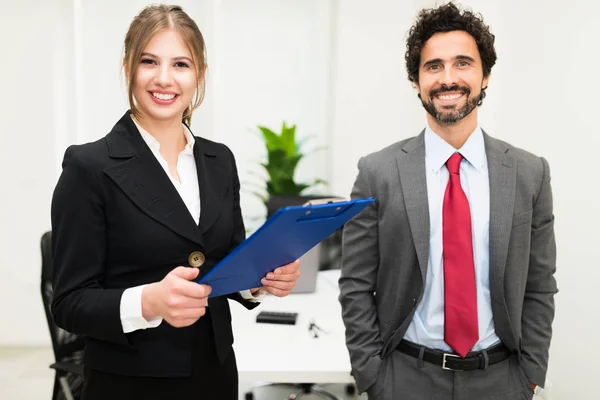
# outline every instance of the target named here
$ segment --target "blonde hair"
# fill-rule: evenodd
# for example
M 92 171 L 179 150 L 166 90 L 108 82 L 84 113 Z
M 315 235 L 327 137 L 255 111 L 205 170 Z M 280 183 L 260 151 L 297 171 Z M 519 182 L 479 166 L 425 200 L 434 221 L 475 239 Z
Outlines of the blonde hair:
M 204 98 L 205 90 L 206 52 L 204 39 L 197 25 L 183 10 L 180 6 L 172 5 L 159 4 L 147 6 L 132 20 L 125 38 L 123 64 L 126 74 L 129 104 L 134 117 L 139 117 L 139 111 L 134 104 L 133 87 L 137 73 L 137 67 L 144 49 L 152 37 L 162 29 L 174 29 L 180 34 L 191 52 L 196 70 L 196 77 L 198 82 L 195 99 L 185 110 L 182 117 L 182 122 L 189 126 L 191 122 L 192 112 L 199 107 Z

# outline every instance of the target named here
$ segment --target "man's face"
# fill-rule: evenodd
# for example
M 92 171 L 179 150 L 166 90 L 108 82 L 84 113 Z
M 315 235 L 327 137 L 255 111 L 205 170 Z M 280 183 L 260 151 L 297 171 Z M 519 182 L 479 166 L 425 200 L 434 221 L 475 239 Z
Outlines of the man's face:
M 421 53 L 418 80 L 415 84 L 419 92 L 423 106 L 429 114 L 442 124 L 455 124 L 467 116 L 476 108 L 481 96 L 481 89 L 487 87 L 489 76 L 484 79 L 480 55 L 474 37 L 463 31 L 452 31 L 433 35 L 426 43 Z

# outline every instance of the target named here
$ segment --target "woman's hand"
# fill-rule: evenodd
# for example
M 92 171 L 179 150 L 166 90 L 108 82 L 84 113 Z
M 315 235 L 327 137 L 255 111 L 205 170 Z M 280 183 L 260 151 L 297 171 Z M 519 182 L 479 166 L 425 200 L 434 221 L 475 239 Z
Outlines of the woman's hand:
M 295 286 L 300 275 L 299 266 L 301 261 L 297 260 L 295 262 L 282 266 L 267 274 L 266 277 L 261 280 L 264 290 L 278 297 L 284 297 L 288 295 Z
M 191 325 L 205 314 L 209 294 L 212 290 L 210 286 L 196 283 L 190 281 L 198 276 L 199 269 L 195 268 L 177 267 L 168 274 L 162 281 L 150 284 L 144 287 L 142 294 L 142 315 L 147 321 L 157 317 L 161 317 L 174 327 L 185 327 Z

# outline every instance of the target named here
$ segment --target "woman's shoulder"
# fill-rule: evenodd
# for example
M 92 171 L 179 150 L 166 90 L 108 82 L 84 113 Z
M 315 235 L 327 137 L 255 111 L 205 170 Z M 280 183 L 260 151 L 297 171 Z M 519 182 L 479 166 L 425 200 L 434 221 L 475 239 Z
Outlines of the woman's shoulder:
M 73 165 L 87 169 L 98 170 L 104 169 L 110 162 L 111 157 L 121 158 L 124 157 L 131 157 L 135 153 L 132 149 L 129 137 L 135 129 L 128 110 L 116 123 L 106 135 L 97 140 L 81 144 L 71 145 L 66 149 L 63 164 L 63 168 L 66 163 L 72 163 Z
M 108 153 L 108 147 L 106 137 L 104 137 L 95 141 L 82 144 L 70 145 L 65 151 L 63 161 L 63 168 L 70 166 L 89 171 L 102 170 L 106 165 L 109 158 Z

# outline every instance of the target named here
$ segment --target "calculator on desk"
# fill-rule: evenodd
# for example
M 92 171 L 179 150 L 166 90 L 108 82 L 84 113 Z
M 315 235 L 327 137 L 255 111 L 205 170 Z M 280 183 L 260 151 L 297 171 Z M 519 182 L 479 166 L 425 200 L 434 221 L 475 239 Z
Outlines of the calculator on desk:
M 295 325 L 298 313 L 292 312 L 279 312 L 265 311 L 261 311 L 256 318 L 256 323 L 267 323 L 280 324 Z

